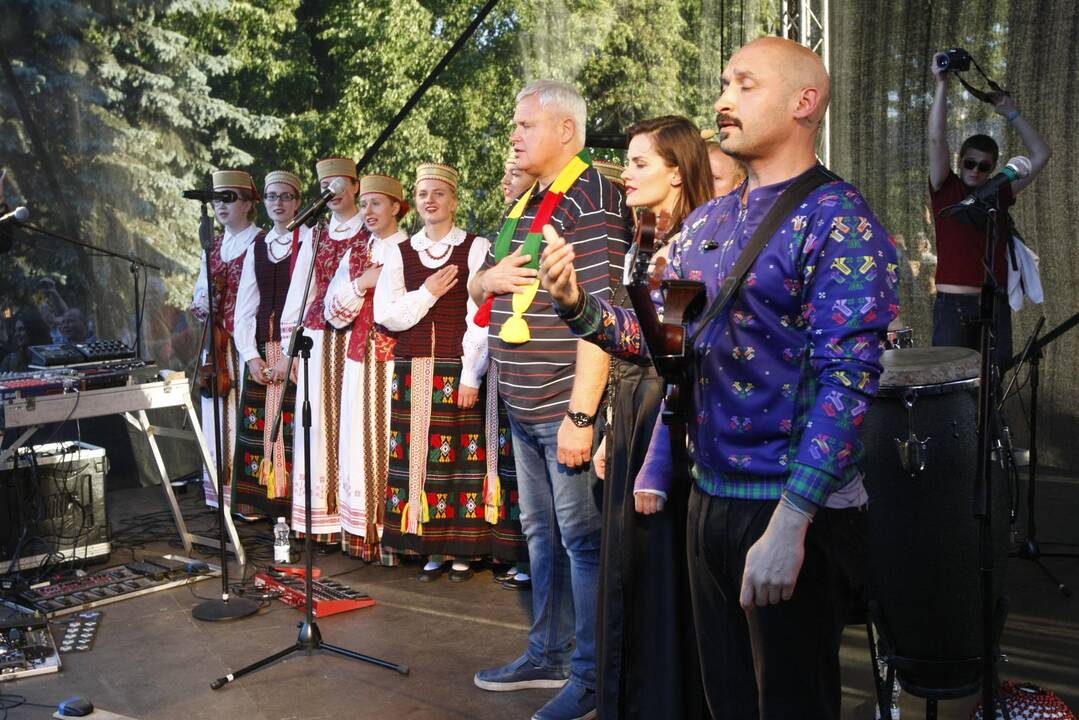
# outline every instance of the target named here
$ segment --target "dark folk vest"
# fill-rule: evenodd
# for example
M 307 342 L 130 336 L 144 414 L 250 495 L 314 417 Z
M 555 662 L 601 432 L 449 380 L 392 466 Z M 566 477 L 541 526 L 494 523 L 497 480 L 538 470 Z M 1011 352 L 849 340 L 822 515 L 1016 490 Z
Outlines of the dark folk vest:
M 413 328 L 396 334 L 395 357 L 404 358 L 423 357 L 446 358 L 460 358 L 462 354 L 462 340 L 467 327 L 466 319 L 468 294 L 467 281 L 469 272 L 468 257 L 475 235 L 468 232 L 464 241 L 450 251 L 450 257 L 442 267 L 454 264 L 458 267 L 457 282 L 452 289 L 439 299 L 427 314 Z M 410 292 L 418 289 L 427 278 L 443 268 L 429 269 L 420 262 L 420 255 L 410 247 L 402 247 L 403 270 L 406 291 Z
M 256 315 L 256 343 L 260 345 L 272 340 L 280 341 L 280 319 L 288 292 L 291 273 L 291 259 L 283 259 L 275 264 L 270 260 L 267 243 L 260 240 L 251 250 L 254 254 L 254 269 L 256 281 L 260 296 L 260 300 Z

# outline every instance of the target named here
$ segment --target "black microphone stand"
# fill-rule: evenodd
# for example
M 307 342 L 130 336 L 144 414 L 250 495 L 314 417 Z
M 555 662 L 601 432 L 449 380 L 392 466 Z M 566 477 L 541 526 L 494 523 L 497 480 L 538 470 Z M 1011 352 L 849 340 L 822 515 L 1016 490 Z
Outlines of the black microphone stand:
M 981 675 L 982 719 L 996 718 L 996 689 L 998 684 L 995 665 L 998 658 L 998 631 L 1002 626 L 994 598 L 994 561 L 992 503 L 992 466 L 994 451 L 1002 456 L 1004 449 L 998 440 L 995 447 L 991 440 L 997 404 L 999 369 L 996 359 L 996 283 L 994 274 L 998 205 L 998 196 L 988 200 L 956 205 L 942 210 L 942 214 L 952 214 L 965 210 L 983 214 L 986 222 L 985 237 L 984 273 L 980 296 L 980 309 L 978 321 L 980 328 L 980 389 L 978 401 L 977 426 L 978 450 L 976 465 L 974 496 L 972 500 L 973 515 L 979 522 L 979 572 L 981 603 Z M 1006 703 L 1001 703 L 1004 720 L 1011 718 Z
M 1033 562 L 1049 579 L 1065 597 L 1072 597 L 1072 590 L 1051 572 L 1042 561 L 1042 557 L 1057 557 L 1074 558 L 1079 557 L 1079 552 L 1043 552 L 1037 537 L 1035 516 L 1036 502 L 1036 480 L 1038 464 L 1037 433 L 1038 398 L 1040 382 L 1040 363 L 1044 356 L 1043 348 L 1079 323 L 1079 312 L 1040 338 L 1037 337 L 1046 320 L 1042 316 L 1022 353 L 1013 359 L 1017 370 L 1010 382 L 1015 383 L 1019 368 L 1025 360 L 1029 362 L 1030 370 L 1031 407 L 1029 425 L 1030 439 L 1026 514 L 1027 518 L 1026 537 L 1012 554 L 1020 558 Z M 1047 545 L 1069 546 L 1069 544 L 1048 542 Z
M 226 370 L 218 367 L 214 355 L 215 335 L 214 279 L 212 274 L 211 255 L 213 244 L 213 225 L 207 210 L 207 203 L 202 201 L 199 234 L 205 267 L 207 284 L 207 314 L 206 325 L 209 343 L 203 350 L 209 354 L 211 372 L 209 380 L 210 397 L 214 422 L 215 467 L 218 513 L 220 559 L 222 587 L 220 598 L 206 600 L 193 608 L 192 617 L 205 621 L 224 621 L 238 619 L 252 615 L 258 611 L 260 604 L 242 596 L 230 596 L 225 515 L 226 498 L 224 492 L 223 445 L 222 440 L 221 411 L 218 392 L 218 373 Z
M 299 634 L 294 644 L 213 681 L 210 686 L 214 691 L 242 677 L 295 653 L 312 654 L 320 650 L 394 670 L 404 675 L 409 673 L 409 667 L 356 652 L 339 646 L 324 642 L 314 616 L 313 581 L 313 552 L 311 506 L 312 502 L 311 483 L 311 438 L 312 416 L 310 400 L 310 386 L 309 363 L 313 340 L 305 334 L 303 324 L 323 232 L 316 226 L 312 243 L 311 257 L 303 292 L 303 303 L 289 344 L 285 380 L 290 379 L 294 360 L 298 353 L 303 360 L 302 369 L 304 382 L 301 413 L 304 466 L 305 533 L 304 537 L 305 567 L 305 619 L 299 626 Z M 274 421 L 271 443 L 276 443 L 284 411 L 283 403 Z M 317 214 L 308 221 L 312 223 L 317 219 Z
M 144 288 L 140 293 L 140 283 L 139 276 L 140 270 L 162 270 L 159 266 L 147 262 L 136 255 L 133 250 L 125 255 L 62 235 L 50 231 L 35 225 L 27 223 L 15 222 L 14 225 L 38 234 L 65 242 L 72 245 L 93 251 L 95 253 L 118 259 L 128 261 L 134 284 L 133 314 L 135 334 L 134 349 L 138 360 L 143 360 L 142 347 L 142 327 L 143 315 L 142 311 Z

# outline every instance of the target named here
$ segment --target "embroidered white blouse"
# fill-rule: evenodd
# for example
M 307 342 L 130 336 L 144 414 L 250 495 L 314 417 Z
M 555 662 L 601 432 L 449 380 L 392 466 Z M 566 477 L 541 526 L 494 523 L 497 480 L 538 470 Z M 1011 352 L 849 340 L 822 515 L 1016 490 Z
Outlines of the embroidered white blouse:
M 432 241 L 423 230 L 413 235 L 406 250 L 404 243 L 386 246 L 382 271 L 375 289 L 374 306 L 374 320 L 389 330 L 399 332 L 410 329 L 426 315 L 438 300 L 424 285 L 410 292 L 406 290 L 402 256 L 402 252 L 418 252 L 421 263 L 432 270 L 440 268 L 448 262 L 454 248 L 465 241 L 466 233 L 462 228 L 455 227 L 439 241 Z M 462 341 L 462 363 L 461 384 L 476 388 L 480 387 L 487 370 L 487 328 L 477 326 L 473 320 L 478 308 L 469 296 L 466 305 L 466 331 Z M 468 278 L 458 278 L 458 282 L 467 283 L 481 270 L 490 246 L 488 239 L 477 236 L 470 249 L 468 257 Z

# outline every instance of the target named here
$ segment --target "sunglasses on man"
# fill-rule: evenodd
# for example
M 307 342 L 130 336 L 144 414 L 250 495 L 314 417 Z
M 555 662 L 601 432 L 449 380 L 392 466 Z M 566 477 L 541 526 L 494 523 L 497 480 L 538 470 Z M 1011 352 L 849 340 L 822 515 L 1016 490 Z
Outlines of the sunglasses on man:
M 963 168 L 969 171 L 976 169 L 981 173 L 986 173 L 993 169 L 994 164 L 988 161 L 978 161 L 967 158 L 962 163 Z

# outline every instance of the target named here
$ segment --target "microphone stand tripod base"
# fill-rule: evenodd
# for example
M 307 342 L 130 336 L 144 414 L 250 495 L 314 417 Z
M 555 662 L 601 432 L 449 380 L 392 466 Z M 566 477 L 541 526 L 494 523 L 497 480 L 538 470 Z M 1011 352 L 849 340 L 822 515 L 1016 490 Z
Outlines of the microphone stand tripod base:
M 255 614 L 260 608 L 259 602 L 238 596 L 231 596 L 227 599 L 222 598 L 207 600 L 194 607 L 191 615 L 198 620 L 213 622 L 222 622 L 240 619 Z

